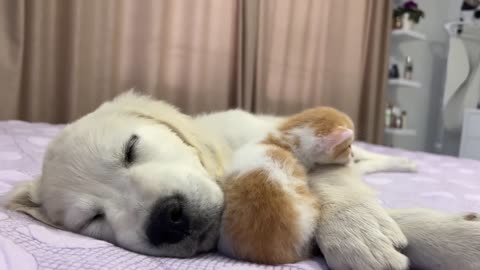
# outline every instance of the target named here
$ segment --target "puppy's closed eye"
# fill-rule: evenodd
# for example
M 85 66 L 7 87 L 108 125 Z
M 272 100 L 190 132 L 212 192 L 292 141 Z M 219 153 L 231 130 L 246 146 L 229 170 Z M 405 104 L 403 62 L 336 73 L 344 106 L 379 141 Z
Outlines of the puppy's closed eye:
M 132 164 L 135 160 L 136 156 L 135 147 L 139 139 L 137 135 L 132 135 L 126 144 L 124 148 L 124 163 L 127 167 Z
M 99 211 L 97 212 L 84 222 L 82 224 L 79 228 L 79 231 L 82 231 L 91 225 L 97 222 L 103 221 L 105 219 L 105 215 L 103 212 Z

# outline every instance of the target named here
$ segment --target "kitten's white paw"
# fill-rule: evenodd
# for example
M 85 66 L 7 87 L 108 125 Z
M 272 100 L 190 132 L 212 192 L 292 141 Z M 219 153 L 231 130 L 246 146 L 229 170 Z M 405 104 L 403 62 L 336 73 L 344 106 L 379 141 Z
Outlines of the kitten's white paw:
M 407 158 L 401 157 L 391 157 L 389 161 L 391 165 L 393 170 L 400 172 L 417 172 L 417 166 L 415 162 Z

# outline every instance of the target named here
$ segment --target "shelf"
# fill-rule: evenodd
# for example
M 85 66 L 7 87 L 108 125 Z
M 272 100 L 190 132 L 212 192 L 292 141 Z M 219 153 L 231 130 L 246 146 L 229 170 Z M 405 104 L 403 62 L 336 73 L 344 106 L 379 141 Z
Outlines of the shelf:
M 394 64 L 399 65 L 403 64 L 403 61 L 399 60 L 392 56 L 390 56 L 389 59 L 389 64 Z
M 405 129 L 389 128 L 385 128 L 385 133 L 393 135 L 410 136 L 416 136 L 416 130 L 412 129 Z
M 388 81 L 389 85 L 394 86 L 400 86 L 414 88 L 420 88 L 421 86 L 421 84 L 419 82 L 411 80 L 403 79 L 389 79 Z
M 426 40 L 426 35 L 422 33 L 416 31 L 410 30 L 397 29 L 392 31 L 392 35 L 398 37 L 406 37 L 421 40 Z

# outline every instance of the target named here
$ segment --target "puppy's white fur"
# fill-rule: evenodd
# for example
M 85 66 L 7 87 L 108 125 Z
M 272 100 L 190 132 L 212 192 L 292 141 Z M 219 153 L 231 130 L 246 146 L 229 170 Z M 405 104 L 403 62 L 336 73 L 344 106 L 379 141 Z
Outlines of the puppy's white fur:
M 37 180 L 17 187 L 11 194 L 8 208 L 25 212 L 46 223 L 69 230 L 111 242 L 128 249 L 147 254 L 182 257 L 191 256 L 199 252 L 209 250 L 215 243 L 217 237 L 218 223 L 217 219 L 223 206 L 223 194 L 217 182 L 219 177 L 223 174 L 224 157 L 229 148 L 222 146 L 222 140 L 196 124 L 191 118 L 178 112 L 175 108 L 166 103 L 149 99 L 130 92 L 110 102 L 106 103 L 92 113 L 67 126 L 49 145 L 45 157 L 41 177 Z M 192 219 L 203 221 L 185 239 L 178 243 L 155 246 L 150 245 L 146 239 L 145 228 L 153 205 L 159 200 L 177 194 L 184 196 Z M 124 165 L 125 145 L 133 133 L 139 138 L 135 151 L 136 160 L 129 166 Z M 106 217 L 87 226 L 87 221 L 94 216 L 99 211 Z
M 412 268 L 417 269 L 426 269 L 449 270 L 455 269 L 470 270 L 480 269 L 480 223 L 478 218 L 471 220 L 465 219 L 465 214 L 448 214 L 426 209 L 417 208 L 419 209 L 398 209 L 389 211 L 390 216 L 397 222 L 402 229 L 409 240 L 409 244 L 403 251 L 410 259 Z
M 316 233 L 316 240 L 328 263 L 333 269 L 356 269 L 360 270 L 377 269 L 392 269 L 397 270 L 408 269 L 408 258 L 398 252 L 407 245 L 407 240 L 397 224 L 379 204 L 372 190 L 361 181 L 361 171 L 356 168 L 355 163 L 347 166 L 321 166 L 312 174 L 309 182 L 312 189 L 319 199 L 322 215 Z
M 447 214 L 425 209 L 409 209 L 385 210 L 379 205 L 374 192 L 361 181 L 361 175 L 383 171 L 416 172 L 416 165 L 408 159 L 401 157 L 393 157 L 370 152 L 352 145 L 355 163 L 349 167 L 331 166 L 322 166 L 310 176 L 310 186 L 322 200 L 325 207 L 329 211 L 319 224 L 316 234 L 316 240 L 331 267 L 335 269 L 357 269 L 361 270 L 392 269 L 407 269 L 409 265 L 427 270 L 480 269 L 480 248 L 478 244 L 480 240 L 480 222 L 462 220 L 458 214 Z M 256 116 L 240 110 L 230 110 L 230 111 L 205 115 L 198 118 L 201 123 L 217 134 L 223 134 L 231 148 L 235 149 L 248 142 L 262 138 L 281 121 L 281 117 L 264 115 Z M 403 250 L 409 261 L 394 250 L 406 247 L 408 241 L 408 248 Z M 398 231 L 399 226 L 403 234 Z
M 41 178 L 19 186 L 10 195 L 8 208 L 27 213 L 46 223 L 109 241 L 138 252 L 155 255 L 187 257 L 215 246 L 223 197 L 218 181 L 228 160 L 229 152 L 249 142 L 264 136 L 280 118 L 269 116 L 255 116 L 239 110 L 203 115 L 193 119 L 179 112 L 168 104 L 129 93 L 103 105 L 99 109 L 66 127 L 49 145 L 44 161 Z M 401 246 L 405 239 L 396 239 L 396 230 L 382 230 L 377 227 L 390 222 L 370 192 L 357 183 L 349 181 L 331 181 L 329 188 L 325 186 L 318 189 L 319 194 L 326 194 L 325 205 L 330 207 L 332 215 L 319 227 L 317 236 L 328 262 L 337 269 L 380 269 L 389 265 L 398 269 L 404 264 L 403 258 L 389 258 L 390 249 L 379 248 L 386 239 Z M 407 253 L 413 265 L 424 265 L 426 269 L 440 269 L 438 265 L 453 266 L 460 265 L 465 269 L 478 269 L 480 254 L 480 227 L 477 222 L 454 219 L 450 216 L 426 215 L 421 211 L 408 210 L 391 213 L 411 243 Z M 182 193 L 189 201 L 195 215 L 205 217 L 208 221 L 200 230 L 192 232 L 189 237 L 179 243 L 157 247 L 147 244 L 143 230 L 149 209 L 155 201 L 174 193 Z M 370 173 L 379 170 L 413 170 L 414 166 L 403 159 L 374 155 L 355 148 L 353 152 L 360 165 L 357 169 L 362 173 Z M 131 133 L 140 136 L 137 165 L 127 168 L 122 164 L 123 148 Z M 99 209 L 105 213 L 105 222 L 96 223 L 79 231 L 79 227 Z M 455 252 L 442 252 L 445 245 L 456 245 Z M 434 264 L 429 264 L 429 256 L 435 256 Z M 431 226 L 422 226 L 427 221 Z M 468 238 L 472 245 L 465 244 Z

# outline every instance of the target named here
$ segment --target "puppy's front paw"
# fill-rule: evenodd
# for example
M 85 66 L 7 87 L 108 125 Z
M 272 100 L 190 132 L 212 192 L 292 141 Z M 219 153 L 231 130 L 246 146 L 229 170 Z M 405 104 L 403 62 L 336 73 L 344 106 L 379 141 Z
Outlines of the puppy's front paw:
M 376 206 L 373 202 L 365 202 L 365 203 L 354 206 L 339 212 L 327 219 L 321 222 L 316 234 L 316 240 L 326 259 L 329 266 L 334 269 L 383 270 L 401 270 L 408 269 L 409 262 L 407 257 L 400 253 L 397 249 L 404 248 L 407 244 L 407 239 L 397 225 L 380 206 Z
M 398 225 L 383 209 L 376 205 L 371 205 L 372 209 L 371 213 L 375 216 L 378 222 L 382 232 L 385 236 L 389 238 L 395 248 L 399 250 L 403 249 L 408 246 L 408 241 L 404 233 L 403 233 Z
M 371 270 L 375 269 L 390 270 L 405 270 L 409 268 L 409 261 L 407 257 L 398 251 L 389 244 L 385 245 L 380 245 L 376 246 L 370 250 L 375 258 L 375 263 L 374 267 L 359 268 L 353 267 L 353 269 L 367 269 Z
M 408 258 L 396 250 L 388 240 L 377 231 L 371 231 L 369 236 L 363 235 L 361 231 L 356 231 L 354 235 L 343 235 L 342 239 L 336 239 L 339 241 L 333 241 L 327 240 L 323 245 L 322 251 L 326 259 L 328 266 L 335 270 L 392 270 L 403 270 L 408 269 Z
M 330 268 L 337 270 L 404 270 L 408 269 L 409 262 L 407 257 L 400 253 L 390 245 L 377 242 L 364 243 L 365 239 L 357 239 L 353 241 L 350 240 L 343 243 L 327 243 L 325 248 L 322 251 Z

